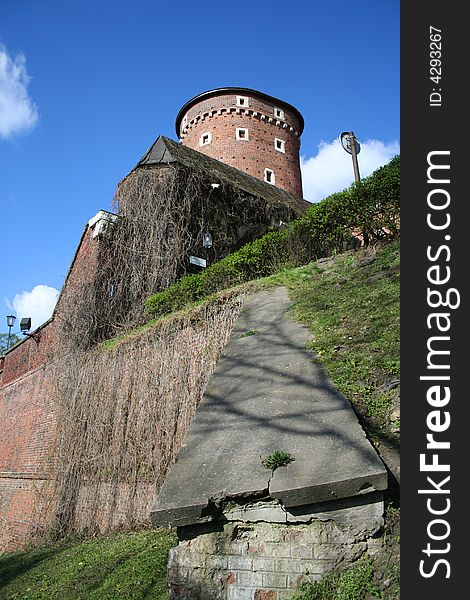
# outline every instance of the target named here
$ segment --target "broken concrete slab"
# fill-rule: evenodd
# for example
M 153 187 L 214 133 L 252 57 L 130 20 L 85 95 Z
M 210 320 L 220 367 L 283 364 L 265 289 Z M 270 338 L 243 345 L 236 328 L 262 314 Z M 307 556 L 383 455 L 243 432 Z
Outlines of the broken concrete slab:
M 281 287 L 252 294 L 248 297 L 191 425 L 183 445 L 158 495 L 152 512 L 154 526 L 182 526 L 213 519 L 217 507 L 230 500 L 276 498 L 288 507 L 310 504 L 370 493 L 387 488 L 387 473 L 377 454 L 368 441 L 349 402 L 332 385 L 306 346 L 311 334 L 288 315 L 290 304 L 286 288 Z M 277 449 L 290 453 L 296 459 L 289 466 L 279 468 L 273 473 L 265 469 L 261 463 L 262 459 Z

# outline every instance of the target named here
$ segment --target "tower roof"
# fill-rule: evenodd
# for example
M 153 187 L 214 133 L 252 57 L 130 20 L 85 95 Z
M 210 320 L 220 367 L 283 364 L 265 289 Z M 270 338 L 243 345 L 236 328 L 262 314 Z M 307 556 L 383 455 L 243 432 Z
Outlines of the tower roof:
M 203 92 L 195 96 L 187 102 L 183 106 L 178 113 L 176 119 L 175 127 L 178 137 L 180 133 L 180 125 L 184 115 L 190 108 L 201 101 L 208 98 L 225 94 L 242 94 L 256 97 L 262 100 L 266 100 L 273 103 L 280 108 L 286 108 L 295 114 L 299 121 L 299 135 L 301 134 L 304 128 L 304 120 L 302 114 L 292 105 L 282 100 L 269 95 L 265 93 L 250 88 L 240 87 L 222 87 Z
M 224 181 L 250 194 L 263 198 L 268 202 L 286 205 L 294 211 L 300 217 L 311 204 L 307 201 L 296 197 L 282 189 L 243 172 L 238 169 L 183 145 L 163 136 L 159 136 L 155 142 L 137 164 L 135 168 L 151 165 L 178 163 L 190 168 L 203 170 L 207 175 L 217 181 Z

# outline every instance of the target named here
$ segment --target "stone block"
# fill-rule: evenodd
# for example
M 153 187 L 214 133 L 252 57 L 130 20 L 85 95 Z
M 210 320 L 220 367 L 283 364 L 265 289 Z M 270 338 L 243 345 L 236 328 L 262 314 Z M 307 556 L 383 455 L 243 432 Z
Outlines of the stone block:
M 330 544 L 320 544 L 315 546 L 314 545 L 313 554 L 314 558 L 318 559 L 329 560 L 336 560 L 342 558 L 343 552 L 342 554 L 341 549 L 337 546 Z
M 254 557 L 253 560 L 253 567 L 252 567 L 254 571 L 259 571 L 272 572 L 276 570 L 275 565 L 275 558 L 259 557 Z
M 232 541 L 228 546 L 227 550 L 227 554 L 232 555 L 243 555 L 247 554 L 248 550 L 248 542 L 246 541 Z
M 257 589 L 254 595 L 253 600 L 277 600 L 276 595 L 277 597 L 277 595 L 276 591 L 269 590 Z
M 369 555 L 372 556 L 376 556 L 381 550 L 383 546 L 383 542 L 381 538 L 371 538 L 367 540 L 368 551 L 367 549 Z
M 254 593 L 255 589 L 251 588 L 234 586 L 227 589 L 227 600 L 253 600 Z
M 276 559 L 275 564 L 275 572 L 280 573 L 300 573 L 302 569 L 302 560 L 291 559 L 287 558 L 288 559 Z
M 287 575 L 278 573 L 263 573 L 263 586 L 267 588 L 286 588 L 287 584 Z
M 249 557 L 245 556 L 228 556 L 228 569 L 233 570 L 252 570 L 253 559 Z
M 290 558 L 291 554 L 291 544 L 282 542 L 280 543 L 274 543 L 266 544 L 265 551 L 266 556 L 270 557 L 279 558 Z
M 261 572 L 247 571 L 241 571 L 237 573 L 237 577 L 238 583 L 242 586 L 247 586 L 258 587 L 262 586 L 264 582 L 263 579 L 263 575 Z
M 224 511 L 225 518 L 230 521 L 234 520 L 238 521 L 249 522 L 286 523 L 286 513 L 278 502 L 259 502 L 255 503 L 250 503 L 244 506 L 240 506 Z
M 316 560 L 300 560 L 300 572 L 304 574 L 315 574 L 322 575 L 327 572 L 333 569 L 335 565 L 335 560 Z
M 313 554 L 313 551 L 311 546 L 301 545 L 292 545 L 291 552 L 291 556 L 294 558 L 298 558 L 305 559 L 312 558 Z
M 228 565 L 228 557 L 223 555 L 214 555 L 207 558 L 207 564 L 210 568 L 221 569 L 227 569 Z

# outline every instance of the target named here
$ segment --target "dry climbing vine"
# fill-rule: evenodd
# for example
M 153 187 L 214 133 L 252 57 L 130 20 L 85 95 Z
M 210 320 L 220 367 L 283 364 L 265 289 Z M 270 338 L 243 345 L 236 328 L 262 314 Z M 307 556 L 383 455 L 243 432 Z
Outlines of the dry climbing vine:
M 228 253 L 250 229 L 264 227 L 273 218 L 279 218 L 279 208 L 240 192 L 222 182 L 214 189 L 200 171 L 167 165 L 161 168 L 138 168 L 120 183 L 115 198 L 119 218 L 100 239 L 96 256 L 90 251 L 87 261 L 78 261 L 63 291 L 57 311 L 58 333 L 53 394 L 57 418 L 57 434 L 52 454 L 55 522 L 61 531 L 86 527 L 100 530 L 148 519 L 148 509 L 177 451 L 240 309 L 242 297 L 227 295 L 223 300 L 205 305 L 184 316 L 165 320 L 129 336 L 111 348 L 101 342 L 145 323 L 144 301 L 147 296 L 169 285 L 188 268 L 188 254 L 200 254 L 203 231 L 212 231 L 214 241 L 212 260 Z

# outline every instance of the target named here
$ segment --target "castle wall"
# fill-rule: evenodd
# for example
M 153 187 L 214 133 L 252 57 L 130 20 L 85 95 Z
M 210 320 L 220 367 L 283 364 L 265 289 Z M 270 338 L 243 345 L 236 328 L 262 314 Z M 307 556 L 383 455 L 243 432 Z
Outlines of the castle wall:
M 36 343 L 32 340 L 27 340 L 11 357 L 18 376 L 0 389 L 0 421 L 3 433 L 0 437 L 0 551 L 12 550 L 23 543 L 34 525 L 39 525 L 45 516 L 41 502 L 45 489 L 48 485 L 48 452 L 53 435 L 55 421 L 53 408 L 50 403 L 49 395 L 51 380 L 51 364 L 43 363 L 27 371 L 27 365 L 39 360 L 40 352 L 36 352 L 30 347 Z M 19 371 L 21 364 L 25 367 L 23 373 Z
M 50 474 L 54 458 L 51 452 L 55 435 L 56 415 L 51 392 L 58 328 L 58 322 L 55 317 L 33 332 L 33 337 L 25 338 L 8 352 L 3 361 L 0 379 L 0 551 L 10 551 L 24 544 L 32 532 L 46 524 L 50 518 L 51 483 Z M 92 273 L 96 259 L 97 240 L 93 238 L 93 229 L 87 226 L 71 266 L 67 283 L 71 291 L 85 273 Z M 60 298 L 55 313 L 60 313 Z
M 93 371 L 70 372 L 70 368 L 85 366 L 72 357 L 66 364 L 67 372 L 60 372 L 59 337 L 64 335 L 62 321 L 83 285 L 91 282 L 96 264 L 99 237 L 94 236 L 100 223 L 91 220 L 82 238 L 53 318 L 8 352 L 0 368 L 0 552 L 11 551 L 24 545 L 33 533 L 49 528 L 55 513 L 59 490 L 57 474 L 78 458 L 88 464 L 90 456 L 103 458 L 89 474 L 80 480 L 71 523 L 75 530 L 91 529 L 101 531 L 150 523 L 150 509 L 156 489 L 162 483 L 169 465 L 174 460 L 202 394 L 203 389 L 236 318 L 241 301 L 238 297 L 202 309 L 192 322 L 191 317 L 173 320 L 167 327 L 155 326 L 106 352 L 91 350 L 85 364 Z M 70 392 L 75 398 L 69 409 L 59 406 L 54 390 L 58 376 L 66 401 Z M 63 437 L 70 434 L 71 423 L 73 436 L 66 439 L 66 448 L 75 450 L 62 457 L 57 449 L 58 429 Z M 129 442 L 144 441 L 139 446 L 139 477 L 134 479 L 134 447 Z M 117 477 L 109 477 L 109 458 L 116 458 L 118 465 Z M 87 437 L 72 425 L 84 418 L 86 422 L 84 431 L 92 431 Z M 98 415 L 112 426 L 112 435 L 96 421 Z
M 246 96 L 248 104 L 244 106 L 237 105 L 238 94 L 221 93 L 220 95 L 204 98 L 188 109 L 181 122 L 180 133 L 181 143 L 265 181 L 265 168 L 273 171 L 275 185 L 298 197 L 302 197 L 302 189 L 299 154 L 300 146 L 301 123 L 295 113 L 284 106 L 277 107 L 274 99 L 270 102 L 252 95 Z M 247 138 L 237 139 L 237 128 L 247 129 Z M 201 138 L 205 134 L 210 134 L 210 143 L 201 146 Z M 282 110 L 282 118 L 276 116 L 275 108 Z M 276 140 L 280 140 L 282 149 L 276 149 Z

